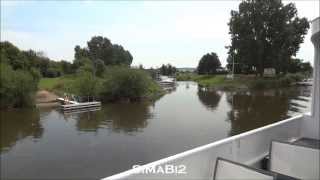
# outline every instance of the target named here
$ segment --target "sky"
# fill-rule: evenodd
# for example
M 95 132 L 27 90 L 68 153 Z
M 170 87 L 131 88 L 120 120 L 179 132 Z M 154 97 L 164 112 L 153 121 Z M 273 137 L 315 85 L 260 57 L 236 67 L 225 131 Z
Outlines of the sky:
M 230 37 L 227 23 L 230 17 L 230 10 L 237 10 L 240 2 L 235 0 L 223 1 L 212 0 L 208 1 L 99 1 L 41 1 L 1 0 L 1 41 L 7 40 L 24 50 L 32 49 L 38 51 L 43 51 L 50 59 L 73 61 L 74 57 L 74 46 L 79 45 L 83 48 L 92 36 L 98 35 L 106 37 L 114 44 L 120 44 L 133 55 L 133 65 L 141 64 L 145 67 L 158 67 L 162 64 L 169 63 L 177 67 L 196 67 L 200 58 L 205 54 L 211 52 L 217 53 L 222 64 L 226 65 L 227 51 L 226 46 L 230 45 Z M 284 4 L 291 2 L 295 3 L 298 10 L 298 17 L 306 17 L 311 20 L 319 16 L 319 0 L 297 0 L 295 1 L 284 1 Z M 310 29 L 296 57 L 309 61 L 313 61 L 313 46 L 310 40 Z

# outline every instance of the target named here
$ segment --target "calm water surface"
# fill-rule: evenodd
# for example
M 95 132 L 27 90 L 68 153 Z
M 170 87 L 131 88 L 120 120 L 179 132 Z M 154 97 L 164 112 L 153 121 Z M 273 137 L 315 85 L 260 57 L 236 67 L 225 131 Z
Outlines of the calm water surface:
M 302 112 L 310 111 L 310 87 L 297 87 L 279 90 L 237 92 L 208 90 L 199 88 L 194 82 L 179 82 L 175 89 L 155 102 L 146 102 L 127 104 L 106 104 L 99 111 L 66 114 L 52 108 L 44 108 L 33 110 L 21 110 L 1 111 L 1 144 L 0 148 L 1 164 L 1 178 L 26 178 L 30 179 L 61 178 L 102 178 L 129 169 L 136 164 L 143 164 L 181 152 L 202 145 L 278 121 Z

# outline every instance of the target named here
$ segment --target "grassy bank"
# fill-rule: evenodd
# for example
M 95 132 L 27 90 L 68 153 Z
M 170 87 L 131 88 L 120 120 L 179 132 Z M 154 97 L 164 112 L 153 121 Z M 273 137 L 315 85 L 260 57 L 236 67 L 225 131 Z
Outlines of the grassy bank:
M 278 88 L 291 86 L 294 83 L 302 80 L 306 77 L 301 74 L 288 74 L 284 76 L 271 78 L 265 78 L 257 77 L 253 75 L 236 75 L 234 79 L 227 79 L 225 75 L 199 75 L 192 73 L 183 73 L 177 75 L 177 81 L 195 81 L 200 85 L 206 87 L 221 89 L 261 89 Z
M 62 96 L 65 91 L 70 88 L 71 84 L 74 82 L 75 78 L 75 76 L 60 76 L 62 77 L 50 78 L 41 78 L 38 85 L 38 89 L 41 90 L 47 90 L 56 94 Z
M 63 76 L 55 78 L 42 78 L 38 85 L 38 90 L 46 90 L 54 93 L 62 97 L 64 93 L 71 93 L 76 95 L 85 97 L 89 96 L 93 96 L 106 102 L 111 101 L 122 101 L 143 99 L 152 100 L 156 99 L 162 96 L 164 92 L 160 86 L 154 81 L 145 73 L 138 70 L 132 70 L 125 68 L 114 68 L 102 78 L 98 77 L 93 78 L 92 75 L 87 73 L 74 75 Z

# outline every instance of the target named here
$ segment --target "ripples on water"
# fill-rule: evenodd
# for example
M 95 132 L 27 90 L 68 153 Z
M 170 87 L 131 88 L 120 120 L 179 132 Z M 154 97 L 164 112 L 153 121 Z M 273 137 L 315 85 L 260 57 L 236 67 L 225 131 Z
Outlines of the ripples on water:
M 297 87 L 277 90 L 236 92 L 226 91 L 217 91 L 200 88 L 194 82 L 179 82 L 177 87 L 157 101 L 153 102 L 106 104 L 99 110 L 87 112 L 79 112 L 63 113 L 56 109 L 46 108 L 31 110 L 25 109 L 21 110 L 1 111 L 1 178 L 89 178 L 102 178 L 129 169 L 136 164 L 143 164 L 230 136 L 263 126 L 310 110 L 310 87 Z

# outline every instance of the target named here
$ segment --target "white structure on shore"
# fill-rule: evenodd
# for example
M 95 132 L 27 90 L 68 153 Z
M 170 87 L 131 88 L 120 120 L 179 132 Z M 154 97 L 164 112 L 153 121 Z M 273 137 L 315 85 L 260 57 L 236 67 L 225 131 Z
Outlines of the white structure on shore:
M 312 21 L 312 41 L 314 45 L 315 56 L 314 61 L 314 67 L 312 107 L 311 113 L 303 114 L 272 124 L 224 139 L 180 153 L 124 172 L 105 178 L 105 180 L 128 179 L 197 179 L 210 180 L 214 178 L 215 172 L 215 164 L 218 157 L 237 162 L 245 165 L 260 168 L 263 159 L 270 154 L 270 145 L 273 140 L 287 141 L 291 147 L 283 145 L 282 156 L 296 152 L 304 153 L 304 149 L 293 143 L 300 139 L 311 139 L 319 143 L 319 122 L 320 115 L 319 113 L 320 107 L 319 103 L 320 99 L 320 56 L 320 17 Z M 296 156 L 292 156 L 285 161 L 273 161 L 283 163 L 281 168 L 281 164 L 277 166 L 280 173 L 285 173 L 289 176 L 307 179 L 320 179 L 317 169 L 319 166 L 319 149 L 316 148 L 312 150 L 312 156 L 303 154 Z M 162 167 L 164 170 L 168 165 L 178 167 L 185 167 L 185 173 L 179 174 L 173 173 L 169 174 L 159 172 L 157 173 L 147 173 L 154 167 Z M 300 162 L 306 160 L 308 156 L 310 162 L 304 163 Z M 297 166 L 292 170 L 289 169 L 293 166 Z M 310 160 L 315 162 L 315 164 L 311 164 Z M 271 161 L 277 156 L 272 156 Z M 232 173 L 238 173 L 235 169 Z M 294 164 L 291 162 L 299 162 Z M 274 171 L 274 167 L 270 169 Z M 307 168 L 308 172 L 304 172 Z M 293 159 L 296 157 L 300 159 Z

